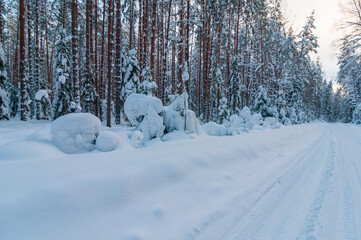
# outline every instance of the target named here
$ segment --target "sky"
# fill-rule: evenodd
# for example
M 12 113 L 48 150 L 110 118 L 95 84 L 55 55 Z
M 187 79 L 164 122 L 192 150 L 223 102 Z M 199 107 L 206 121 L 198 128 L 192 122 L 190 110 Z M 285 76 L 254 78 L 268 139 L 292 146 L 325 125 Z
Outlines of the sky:
M 329 80 L 335 79 L 338 71 L 337 62 L 337 48 L 335 45 L 335 41 L 340 38 L 341 34 L 337 29 L 337 22 L 343 17 L 338 4 L 339 0 L 283 0 L 283 5 L 285 17 L 291 22 L 295 33 L 298 33 L 305 24 L 308 16 L 311 14 L 312 10 L 315 10 L 315 21 L 316 29 L 314 33 L 318 38 L 319 47 L 318 52 L 325 75 L 325 77 Z

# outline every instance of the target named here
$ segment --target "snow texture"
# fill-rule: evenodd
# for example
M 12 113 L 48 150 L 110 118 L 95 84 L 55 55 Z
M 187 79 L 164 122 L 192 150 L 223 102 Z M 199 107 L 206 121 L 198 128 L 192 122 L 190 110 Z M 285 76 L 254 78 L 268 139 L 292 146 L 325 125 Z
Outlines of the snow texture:
M 101 128 L 101 121 L 95 116 L 89 113 L 71 113 L 60 117 L 53 122 L 51 128 L 51 132 L 55 145 L 64 152 L 73 154 L 76 153 L 88 152 L 95 149 L 95 142 Z
M 145 139 L 149 140 L 153 138 L 160 137 L 163 135 L 165 128 L 163 124 L 163 118 L 159 115 L 163 109 L 162 102 L 158 98 L 147 95 L 141 94 L 132 94 L 127 97 L 124 105 L 125 113 L 132 125 L 137 127 L 143 134 Z
M 50 142 L 43 142 L 47 138 L 49 122 L 23 121 L 0 121 L 0 239 L 16 239 L 37 240 L 42 239 L 61 240 L 118 239 L 163 240 L 260 239 L 264 240 L 273 239 L 360 239 L 361 233 L 360 180 L 361 128 L 352 124 L 304 124 L 285 127 L 279 129 L 253 132 L 236 136 L 216 137 L 203 136 L 190 139 L 184 131 L 173 132 L 167 142 L 153 141 L 152 145 L 136 149 L 119 148 L 111 152 L 97 152 L 72 155 L 63 153 Z M 107 129 L 117 134 L 129 129 Z
M 110 131 L 104 131 L 100 132 L 96 140 L 96 149 L 103 152 L 109 152 L 114 150 L 120 146 L 122 144 L 124 144 L 120 136 Z
M 209 122 L 203 125 L 202 126 L 203 131 L 207 134 L 211 136 L 223 136 L 227 135 L 227 128 L 225 126 L 216 124 L 215 122 Z
M 47 98 L 49 97 L 48 92 L 47 90 L 38 90 L 35 96 L 35 98 L 38 102 L 39 101 L 44 97 Z

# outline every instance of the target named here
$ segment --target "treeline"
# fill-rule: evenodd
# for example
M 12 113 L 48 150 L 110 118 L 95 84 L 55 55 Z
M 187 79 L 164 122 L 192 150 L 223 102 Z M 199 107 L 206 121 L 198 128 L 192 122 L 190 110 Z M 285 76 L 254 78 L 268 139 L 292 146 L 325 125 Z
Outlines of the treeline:
M 348 0 L 344 5 L 344 9 L 346 14 L 346 18 L 342 27 L 347 33 L 341 40 L 340 49 L 340 53 L 338 57 L 340 70 L 338 74 L 338 82 L 340 86 L 336 96 L 339 98 L 337 109 L 339 114 L 338 115 L 339 120 L 346 122 L 352 121 L 361 124 L 361 52 L 360 41 L 361 31 L 360 27 L 361 21 L 361 17 L 359 13 L 361 12 L 361 0 Z
M 317 52 L 317 39 L 314 35 L 314 16 L 312 12 L 299 34 L 286 27 L 286 21 L 282 16 L 280 0 L 246 0 L 242 1 L 226 0 L 46 0 L 1 0 L 2 17 L 0 27 L 3 46 L 1 61 L 4 68 L 0 84 L 0 101 L 3 105 L 0 115 L 14 117 L 20 114 L 21 119 L 53 119 L 70 112 L 90 112 L 111 124 L 112 116 L 118 125 L 123 117 L 125 98 L 133 93 L 152 94 L 161 99 L 164 105 L 171 103 L 177 95 L 187 91 L 189 106 L 203 122 L 214 121 L 220 123 L 246 106 L 265 117 L 273 117 L 282 122 L 300 123 L 316 119 L 337 120 L 335 109 L 339 101 L 332 91 L 332 85 L 324 80 L 320 63 L 311 59 L 310 54 Z

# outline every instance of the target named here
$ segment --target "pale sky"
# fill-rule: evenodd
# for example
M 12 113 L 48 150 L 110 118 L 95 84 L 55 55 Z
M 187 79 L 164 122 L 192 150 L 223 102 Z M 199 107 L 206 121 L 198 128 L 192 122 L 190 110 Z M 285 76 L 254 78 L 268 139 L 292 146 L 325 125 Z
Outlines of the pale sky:
M 342 17 L 338 2 L 340 0 L 283 0 L 285 16 L 292 24 L 294 28 L 294 32 L 298 33 L 305 24 L 307 17 L 311 14 L 312 10 L 315 10 L 315 23 L 316 29 L 314 33 L 318 38 L 319 47 L 318 51 L 326 78 L 329 80 L 336 78 L 338 70 L 337 63 L 337 47 L 335 47 L 334 41 L 340 38 L 340 34 L 337 30 L 337 23 Z

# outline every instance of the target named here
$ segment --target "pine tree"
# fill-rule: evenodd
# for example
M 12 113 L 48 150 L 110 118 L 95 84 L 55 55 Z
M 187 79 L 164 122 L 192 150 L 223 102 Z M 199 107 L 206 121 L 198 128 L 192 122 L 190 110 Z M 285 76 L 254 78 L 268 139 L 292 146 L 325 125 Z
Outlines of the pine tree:
M 9 105 L 8 101 L 9 95 L 7 91 L 6 90 L 5 85 L 6 77 L 7 77 L 5 65 L 5 55 L 3 47 L 1 41 L 0 44 L 0 120 L 8 120 L 10 119 L 9 110 Z
M 53 81 L 54 97 L 52 107 L 52 118 L 56 119 L 61 116 L 71 112 L 76 112 L 75 103 L 73 97 L 73 83 L 71 80 L 71 51 L 70 46 L 71 44 L 70 39 L 67 35 L 65 29 L 60 29 L 60 38 L 56 45 L 56 52 L 54 64 L 54 72 Z

